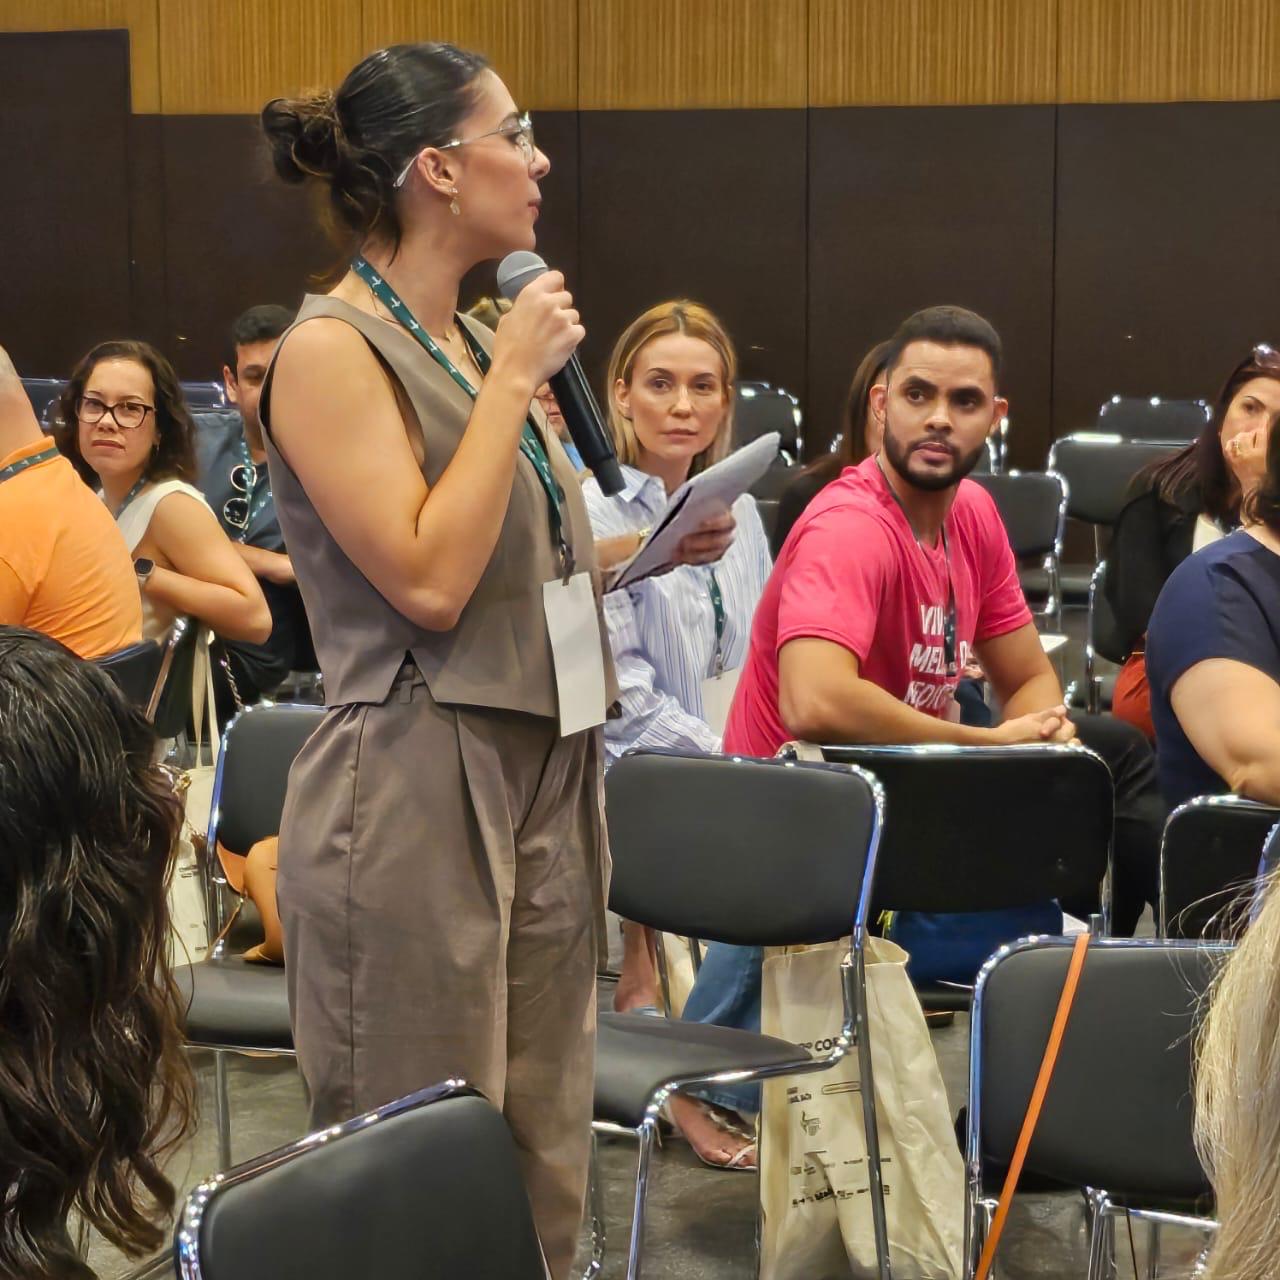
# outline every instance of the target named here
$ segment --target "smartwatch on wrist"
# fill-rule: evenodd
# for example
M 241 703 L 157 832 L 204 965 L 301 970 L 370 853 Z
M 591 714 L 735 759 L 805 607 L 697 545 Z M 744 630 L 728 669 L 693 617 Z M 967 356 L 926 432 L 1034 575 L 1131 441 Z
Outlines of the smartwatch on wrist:
M 144 557 L 134 558 L 133 565 L 136 576 L 140 586 L 144 586 L 154 571 L 155 565 L 154 560 Z

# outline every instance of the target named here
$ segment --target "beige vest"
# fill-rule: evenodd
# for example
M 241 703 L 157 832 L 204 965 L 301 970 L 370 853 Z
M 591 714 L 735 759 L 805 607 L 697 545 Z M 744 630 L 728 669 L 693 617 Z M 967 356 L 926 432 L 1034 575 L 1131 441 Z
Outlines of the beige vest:
M 406 655 L 411 655 L 437 703 L 502 709 L 549 717 L 557 716 L 556 684 L 543 606 L 543 584 L 558 575 L 558 558 L 550 537 L 547 495 L 531 463 L 520 455 L 504 523 L 491 559 L 454 628 L 446 632 L 424 630 L 393 607 L 351 562 L 315 511 L 301 483 L 279 454 L 270 435 L 270 398 L 274 359 L 264 384 L 260 406 L 275 505 L 309 619 L 329 704 L 383 702 Z M 473 409 L 473 400 L 408 332 L 329 296 L 307 295 L 293 326 L 318 316 L 338 317 L 358 330 L 401 384 L 420 421 L 425 448 L 424 479 L 433 487 L 452 460 Z M 599 609 L 600 583 L 589 520 L 574 470 L 555 434 L 541 431 L 555 477 L 566 496 L 562 505 L 563 532 L 579 566 L 591 570 Z M 617 692 L 602 611 L 600 625 L 608 704 L 616 700 Z M 462 319 L 487 351 L 494 335 L 482 325 Z M 350 423 L 351 449 L 361 448 L 359 422 Z

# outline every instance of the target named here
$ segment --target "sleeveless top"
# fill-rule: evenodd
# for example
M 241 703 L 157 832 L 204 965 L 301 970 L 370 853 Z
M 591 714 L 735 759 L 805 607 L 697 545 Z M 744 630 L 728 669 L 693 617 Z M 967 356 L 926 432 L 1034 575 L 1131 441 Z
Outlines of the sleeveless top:
M 173 493 L 179 492 L 185 494 L 207 508 L 208 504 L 200 490 L 180 480 L 172 479 L 156 484 L 142 492 L 117 515 L 116 521 L 132 556 L 148 530 L 156 508 L 162 499 Z M 150 599 L 146 594 L 142 592 L 141 599 L 143 619 L 143 639 L 161 640 L 175 619 L 174 612 Z
M 358 330 L 407 395 L 420 423 L 425 450 L 422 472 L 428 487 L 436 485 L 461 441 L 475 403 L 405 330 L 333 297 L 309 294 L 277 347 L 261 392 L 260 412 L 277 513 L 304 602 L 329 705 L 383 702 L 408 654 L 412 658 L 436 703 L 501 709 L 554 718 L 558 715 L 555 675 L 543 604 L 543 584 L 559 576 L 558 552 L 551 541 L 546 493 L 531 463 L 520 453 L 506 515 L 493 554 L 453 630 L 426 630 L 398 611 L 371 583 L 338 545 L 274 443 L 270 425 L 270 403 L 275 361 L 294 327 L 318 316 L 338 318 Z M 539 429 L 556 480 L 563 490 L 562 527 L 578 567 L 592 572 L 606 676 L 606 703 L 618 697 L 602 611 L 591 527 L 577 476 L 555 434 Z M 486 351 L 492 348 L 493 333 L 465 316 L 459 318 Z M 351 423 L 351 448 L 360 448 L 359 422 Z

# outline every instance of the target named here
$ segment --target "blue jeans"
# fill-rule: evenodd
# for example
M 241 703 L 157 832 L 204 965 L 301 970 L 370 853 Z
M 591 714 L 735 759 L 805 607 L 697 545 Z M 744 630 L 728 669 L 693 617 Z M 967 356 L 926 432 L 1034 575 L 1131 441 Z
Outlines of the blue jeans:
M 710 943 L 682 1014 L 684 1020 L 737 1028 L 760 1033 L 763 948 Z M 690 1090 L 694 1096 L 746 1115 L 756 1114 L 760 1108 L 760 1084 L 752 1083 L 712 1086 Z

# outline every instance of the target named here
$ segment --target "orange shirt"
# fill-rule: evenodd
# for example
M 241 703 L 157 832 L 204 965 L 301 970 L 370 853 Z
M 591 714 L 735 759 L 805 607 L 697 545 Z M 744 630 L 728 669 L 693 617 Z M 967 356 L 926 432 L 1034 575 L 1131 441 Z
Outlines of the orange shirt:
M 23 626 L 52 636 L 83 658 L 97 658 L 135 644 L 143 637 L 140 593 L 127 545 L 104 503 L 80 478 L 68 461 L 60 456 L 29 467 L 0 482 L 0 623 Z M 49 447 L 53 441 L 43 438 L 0 458 L 0 469 Z

